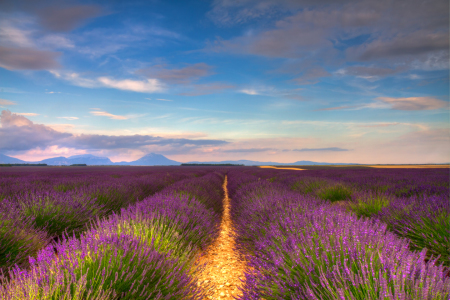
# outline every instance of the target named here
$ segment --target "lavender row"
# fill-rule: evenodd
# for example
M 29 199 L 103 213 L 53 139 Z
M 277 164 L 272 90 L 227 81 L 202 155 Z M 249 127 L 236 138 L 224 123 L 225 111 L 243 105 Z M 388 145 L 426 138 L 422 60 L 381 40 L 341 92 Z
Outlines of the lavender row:
M 142 201 L 123 209 L 118 213 L 94 222 L 88 231 L 77 237 L 68 237 L 41 250 L 35 258 L 30 259 L 31 267 L 27 270 L 16 267 L 12 269 L 8 275 L 2 278 L 3 285 L 0 290 L 0 299 L 163 299 L 201 299 L 203 295 L 191 273 L 202 266 L 195 265 L 195 259 L 201 249 L 208 246 L 219 233 L 220 215 L 215 212 L 214 207 L 222 197 L 222 186 L 223 174 L 211 173 L 199 178 L 185 179 Z
M 167 169 L 157 168 L 147 168 L 147 173 L 138 168 L 134 173 L 129 171 L 119 173 L 113 169 L 109 169 L 106 173 L 104 168 L 101 173 L 93 173 L 90 178 L 87 172 L 78 177 L 76 171 L 71 178 L 59 170 L 47 173 L 27 174 L 21 174 L 25 177 L 13 177 L 17 185 L 23 184 L 24 191 L 6 195 L 8 196 L 0 202 L 0 269 L 17 264 L 21 266 L 26 266 L 28 262 L 27 257 L 34 254 L 54 239 L 61 237 L 64 232 L 71 234 L 78 234 L 84 231 L 91 220 L 106 216 L 150 195 L 175 182 L 199 174 L 190 170 L 184 170 L 178 169 L 178 172 L 167 173 Z M 63 181 L 65 187 L 71 187 L 64 191 L 57 191 L 50 187 L 61 187 Z M 47 182 L 47 186 L 35 183 L 38 177 L 40 183 Z M 34 184 L 35 189 L 25 190 Z M 3 179 L 11 177 L 2 174 Z
M 322 199 L 334 202 L 343 201 L 350 211 L 361 217 L 373 217 L 387 224 L 388 229 L 400 236 L 410 239 L 410 248 L 414 250 L 421 250 L 426 248 L 428 259 L 433 255 L 448 267 L 450 263 L 450 210 L 448 169 L 445 173 L 441 169 L 409 170 L 382 170 L 365 169 L 361 170 L 332 171 L 329 173 L 304 171 L 279 174 L 275 180 L 303 194 L 314 195 Z M 392 186 L 398 184 L 394 191 L 381 187 Z M 324 177 L 314 177 L 310 175 L 320 175 Z
M 426 262 L 426 251 L 414 252 L 409 250 L 407 240 L 399 238 L 388 230 L 386 224 L 376 219 L 359 218 L 339 206 L 311 195 L 303 195 L 289 190 L 286 186 L 243 173 L 229 173 L 229 180 L 232 193 L 232 217 L 235 223 L 240 250 L 249 255 L 251 270 L 246 275 L 246 282 L 242 299 L 430 299 L 448 299 L 450 290 L 450 278 L 445 275 L 445 268 L 432 257 Z

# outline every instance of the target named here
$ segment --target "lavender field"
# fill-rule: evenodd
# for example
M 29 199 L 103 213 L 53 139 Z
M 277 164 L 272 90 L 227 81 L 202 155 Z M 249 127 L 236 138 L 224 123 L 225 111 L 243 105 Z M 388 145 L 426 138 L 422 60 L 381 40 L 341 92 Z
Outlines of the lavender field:
M 450 299 L 450 230 L 449 169 L 418 169 L 328 168 L 302 171 L 243 167 L 15 167 L 0 169 L 0 299 L 253 299 Z M 200 276 L 206 265 L 199 260 L 223 232 L 221 221 L 225 218 L 224 201 L 226 193 L 231 197 L 226 212 L 234 241 L 231 255 L 245 263 L 244 279 L 219 286 Z M 239 284 L 238 294 L 230 291 Z M 217 270 L 216 277 L 227 272 Z

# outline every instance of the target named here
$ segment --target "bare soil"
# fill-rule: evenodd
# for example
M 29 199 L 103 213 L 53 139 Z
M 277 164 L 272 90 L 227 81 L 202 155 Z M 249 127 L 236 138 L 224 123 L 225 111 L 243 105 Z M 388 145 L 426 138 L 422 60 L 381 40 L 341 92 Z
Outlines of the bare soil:
M 230 217 L 230 200 L 228 196 L 227 183 L 227 178 L 226 176 L 223 184 L 224 194 L 224 210 L 221 225 L 221 230 L 220 235 L 214 243 L 206 249 L 204 254 L 200 257 L 198 263 L 202 264 L 206 263 L 206 267 L 197 276 L 199 281 L 199 285 L 204 288 L 207 295 L 207 299 L 232 299 L 242 295 L 238 288 L 243 285 L 244 279 L 244 273 L 247 267 L 247 263 L 235 248 L 235 241 L 232 221 Z

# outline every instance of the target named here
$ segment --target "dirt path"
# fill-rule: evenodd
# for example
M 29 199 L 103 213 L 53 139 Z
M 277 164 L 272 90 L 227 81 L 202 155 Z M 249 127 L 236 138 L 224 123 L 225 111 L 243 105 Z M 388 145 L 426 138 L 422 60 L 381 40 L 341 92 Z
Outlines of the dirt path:
M 233 235 L 233 227 L 230 215 L 230 200 L 228 196 L 227 183 L 227 176 L 225 176 L 223 187 L 225 196 L 224 199 L 224 210 L 222 219 L 220 236 L 211 246 L 206 249 L 205 253 L 198 262 L 203 263 L 207 262 L 206 268 L 197 276 L 202 287 L 209 288 L 207 299 L 232 299 L 241 294 L 238 289 L 242 284 L 244 277 L 244 273 L 246 266 L 246 262 L 241 259 L 238 253 L 234 250 L 235 242 Z

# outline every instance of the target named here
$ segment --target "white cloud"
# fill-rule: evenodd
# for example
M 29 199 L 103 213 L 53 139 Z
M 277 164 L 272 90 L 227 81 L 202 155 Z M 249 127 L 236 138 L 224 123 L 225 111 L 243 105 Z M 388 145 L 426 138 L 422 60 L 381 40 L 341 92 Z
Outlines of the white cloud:
M 104 111 L 95 110 L 90 112 L 92 115 L 99 116 L 105 116 L 111 118 L 109 119 L 120 120 L 124 120 L 128 119 L 128 117 L 119 115 L 115 115 Z
M 408 78 L 414 80 L 421 79 L 422 77 L 416 74 L 411 74 L 407 76 Z
M 145 93 L 150 93 L 161 92 L 165 91 L 165 86 L 157 79 L 136 80 L 128 79 L 119 80 L 113 79 L 109 77 L 100 77 L 92 79 L 83 77 L 79 74 L 74 72 L 68 72 L 66 73 L 53 70 L 52 69 L 51 73 L 56 77 L 70 82 L 75 85 L 88 88 L 100 88 L 104 87 L 117 89 L 122 90 Z
M 77 117 L 58 117 L 56 118 L 70 120 L 76 120 L 80 118 Z
M 74 48 L 75 46 L 72 41 L 65 37 L 61 35 L 51 34 L 53 35 L 49 35 L 45 36 L 41 39 L 40 40 L 40 44 L 53 48 L 58 48 L 56 49 L 65 48 Z
M 96 79 L 105 86 L 117 89 L 138 92 L 149 93 L 160 92 L 164 90 L 163 86 L 158 79 L 149 79 L 142 81 L 126 79 L 124 80 L 116 80 L 106 77 L 100 77 Z
M 0 105 L 16 105 L 16 103 L 12 101 L 4 99 L 0 99 Z
M 399 110 L 404 110 L 408 111 L 417 110 L 432 110 L 444 108 L 448 108 L 449 104 L 448 102 L 436 98 L 430 97 L 413 97 L 403 98 L 383 97 L 379 97 L 375 99 L 391 105 L 392 109 Z
M 155 100 L 162 101 L 169 101 L 169 102 L 174 100 L 164 99 L 157 99 Z
M 245 94 L 252 95 L 260 95 L 260 93 L 254 89 L 244 89 L 240 90 L 240 92 Z
M 36 116 L 40 114 L 35 113 L 16 113 L 14 114 L 25 116 Z
M 6 44 L 11 46 L 26 47 L 34 47 L 34 44 L 30 38 L 31 31 L 18 28 L 12 24 L 11 20 L 6 20 L 1 22 L 0 23 L 0 39 L 2 42 L 2 44 Z

